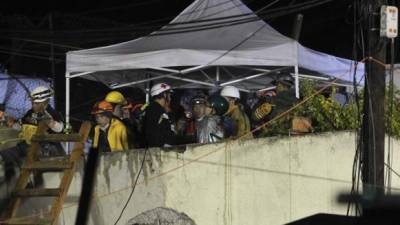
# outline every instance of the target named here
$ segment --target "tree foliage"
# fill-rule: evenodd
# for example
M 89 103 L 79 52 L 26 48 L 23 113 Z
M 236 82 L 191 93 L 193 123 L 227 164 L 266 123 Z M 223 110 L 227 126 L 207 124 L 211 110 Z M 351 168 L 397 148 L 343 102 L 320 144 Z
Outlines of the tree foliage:
M 348 101 L 345 105 L 341 105 L 335 98 L 337 91 L 335 88 L 331 88 L 329 91 L 322 94 L 318 94 L 311 98 L 303 104 L 298 107 L 288 115 L 275 122 L 270 124 L 263 134 L 263 136 L 268 136 L 280 134 L 289 134 L 291 127 L 291 119 L 296 116 L 311 118 L 313 128 L 312 132 L 323 132 L 345 130 L 353 130 L 359 128 L 362 122 L 363 102 L 363 90 L 359 91 L 358 96 L 359 101 L 356 103 L 354 95 L 350 97 Z M 396 138 L 400 138 L 400 90 L 395 88 L 394 93 L 392 114 L 390 112 L 390 102 L 389 89 L 386 90 L 385 109 L 385 119 L 386 133 Z M 316 83 L 312 81 L 304 81 L 301 86 L 301 95 L 303 99 L 312 95 L 318 91 Z

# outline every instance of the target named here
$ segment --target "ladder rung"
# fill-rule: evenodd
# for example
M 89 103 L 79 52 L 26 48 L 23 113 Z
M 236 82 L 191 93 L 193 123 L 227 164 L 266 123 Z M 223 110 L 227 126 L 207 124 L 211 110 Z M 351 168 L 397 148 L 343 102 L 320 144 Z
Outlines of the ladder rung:
M 34 162 L 30 165 L 25 165 L 25 163 L 22 167 L 22 169 L 34 170 L 47 171 L 58 171 L 66 169 L 71 169 L 73 164 L 67 161 L 37 161 L 35 162 Z
M 52 223 L 52 220 L 48 218 L 11 218 L 7 220 L 6 220 L 4 224 L 15 225 L 47 225 Z
M 40 188 L 36 189 L 26 189 L 16 190 L 13 194 L 17 197 L 37 197 L 54 196 L 58 196 L 60 193 L 61 189 L 57 188 Z
M 37 134 L 33 135 L 31 141 L 36 142 L 42 142 L 46 141 L 53 142 L 78 142 L 82 139 L 81 138 L 80 134 L 76 133 L 72 134 Z

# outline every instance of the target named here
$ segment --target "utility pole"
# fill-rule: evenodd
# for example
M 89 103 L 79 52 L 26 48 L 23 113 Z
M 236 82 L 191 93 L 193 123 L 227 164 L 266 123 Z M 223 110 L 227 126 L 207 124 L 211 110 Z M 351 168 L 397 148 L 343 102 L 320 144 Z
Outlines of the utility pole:
M 385 128 L 384 102 L 385 98 L 385 68 L 379 64 L 370 59 L 365 62 L 365 69 L 366 75 L 365 79 L 364 110 L 362 129 L 362 154 L 363 166 L 362 170 L 363 192 L 365 196 L 373 198 L 384 195 L 384 150 Z M 365 32 L 366 36 L 366 55 L 381 62 L 386 62 L 386 38 L 380 37 L 379 29 L 380 21 L 380 7 L 386 2 L 382 0 L 366 0 L 364 3 L 368 12 L 365 17 L 366 28 Z
M 57 93 L 56 89 L 57 86 L 56 77 L 54 53 L 54 47 L 53 42 L 54 38 L 53 21 L 53 15 L 51 11 L 49 15 L 48 14 L 49 24 L 49 28 L 51 37 L 50 54 L 50 60 L 51 70 L 52 82 L 54 90 L 54 96 L 55 106 L 57 106 Z

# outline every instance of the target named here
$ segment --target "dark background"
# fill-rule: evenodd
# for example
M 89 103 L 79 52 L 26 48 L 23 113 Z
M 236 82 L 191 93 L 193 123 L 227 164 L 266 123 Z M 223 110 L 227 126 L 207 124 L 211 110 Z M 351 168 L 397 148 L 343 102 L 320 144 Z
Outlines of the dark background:
M 192 0 L 133 0 L 108 1 L 104 0 L 92 1 L 73 0 L 65 1 L 14 1 L 6 0 L 1 2 L 0 21 L 0 64 L 11 74 L 19 74 L 44 78 L 54 78 L 57 97 L 57 109 L 63 110 L 65 94 L 64 80 L 65 64 L 65 52 L 72 50 L 102 46 L 130 40 L 148 34 L 166 24 L 190 4 Z M 299 42 L 309 48 L 346 58 L 353 58 L 353 6 L 353 1 L 345 0 L 334 0 L 326 4 L 273 18 L 266 19 L 266 22 L 285 35 L 291 36 L 294 19 L 297 13 L 303 13 L 304 19 Z M 78 79 L 74 79 L 72 85 L 72 96 L 74 105 L 91 105 L 95 100 L 99 100 L 107 90 L 104 86 Z M 242 0 L 254 12 L 275 1 L 271 0 Z M 293 0 L 282 0 L 261 12 L 268 12 L 268 10 L 302 3 L 309 1 Z M 77 107 L 72 110 L 82 110 Z M 396 4 L 396 0 L 390 2 Z

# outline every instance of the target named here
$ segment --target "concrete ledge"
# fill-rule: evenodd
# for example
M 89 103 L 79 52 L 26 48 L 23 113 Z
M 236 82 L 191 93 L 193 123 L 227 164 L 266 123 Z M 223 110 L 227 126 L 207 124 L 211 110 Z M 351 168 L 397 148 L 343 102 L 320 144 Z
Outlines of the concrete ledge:
M 172 209 L 185 214 L 197 224 L 229 225 L 258 224 L 282 224 L 318 213 L 346 214 L 346 205 L 340 205 L 335 201 L 338 193 L 347 192 L 351 189 L 352 167 L 355 149 L 355 137 L 353 132 L 336 132 L 292 137 L 276 137 L 202 145 L 192 145 L 176 149 L 164 149 L 154 148 L 148 149 L 147 156 L 135 192 L 119 224 L 124 224 L 130 219 L 144 212 L 160 207 Z M 131 187 L 138 175 L 145 151 L 141 149 L 102 155 L 100 160 L 97 175 L 97 180 L 90 218 L 90 224 L 103 225 L 113 224 L 124 206 L 131 191 Z M 74 224 L 77 207 L 76 202 L 69 202 L 64 205 L 64 224 Z M 26 202 L 24 213 L 29 215 L 35 212 L 45 212 L 50 203 Z M 71 198 L 79 196 L 82 176 L 82 168 L 76 174 L 69 192 Z M 61 175 L 55 173 L 47 173 L 45 177 L 46 188 L 57 187 Z M 394 140 L 394 159 L 398 158 L 398 141 Z M 400 178 L 394 177 L 391 184 L 395 187 L 400 187 Z M 400 171 L 400 165 L 395 165 L 394 170 Z

